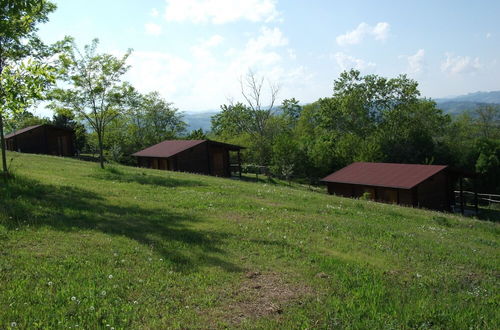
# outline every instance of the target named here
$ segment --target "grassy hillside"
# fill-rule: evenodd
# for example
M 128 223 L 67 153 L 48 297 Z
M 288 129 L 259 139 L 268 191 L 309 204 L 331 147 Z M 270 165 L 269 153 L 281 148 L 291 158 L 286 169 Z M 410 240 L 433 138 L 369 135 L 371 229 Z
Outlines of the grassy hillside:
M 321 193 L 285 187 L 178 173 L 115 166 L 106 170 L 99 170 L 96 164 L 45 156 L 10 154 L 16 179 L 0 186 L 0 328 L 120 328 L 213 327 L 275 328 L 496 328 L 499 323 L 500 230 L 498 224 L 433 212 L 334 197 Z

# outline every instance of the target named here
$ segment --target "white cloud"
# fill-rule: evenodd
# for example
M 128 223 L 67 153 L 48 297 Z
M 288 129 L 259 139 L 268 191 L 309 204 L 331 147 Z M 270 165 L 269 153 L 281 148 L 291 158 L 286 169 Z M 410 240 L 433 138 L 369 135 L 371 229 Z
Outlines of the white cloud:
M 455 56 L 451 53 L 446 53 L 446 59 L 442 62 L 441 66 L 441 70 L 446 73 L 453 74 L 475 73 L 481 69 L 482 65 L 478 57 L 474 58 L 467 56 Z
M 210 22 L 216 24 L 221 24 L 243 20 L 254 22 L 270 22 L 279 19 L 280 15 L 276 8 L 276 0 L 166 0 L 166 4 L 165 17 L 167 21 L 183 22 L 188 21 L 195 23 L 203 23 Z
M 203 41 L 199 44 L 191 47 L 191 52 L 196 59 L 200 61 L 203 61 L 207 63 L 213 61 L 212 53 L 210 49 L 215 47 L 222 43 L 224 39 L 221 35 L 214 35 L 208 39 Z
M 146 23 L 144 27 L 147 34 L 156 36 L 160 35 L 162 31 L 162 27 L 160 25 L 153 23 Z
M 155 8 L 153 8 L 150 13 L 151 16 L 154 17 L 158 17 L 159 15 L 159 11 Z
M 179 91 L 183 87 L 181 77 L 188 76 L 192 67 L 191 63 L 177 56 L 160 52 L 154 52 L 138 51 L 132 53 L 127 62 L 132 66 L 126 77 L 133 82 L 133 85 L 143 92 L 158 91 L 165 97 L 172 95 Z
M 294 49 L 289 48 L 287 51 L 290 59 L 292 60 L 296 60 L 297 57 L 296 52 Z
M 336 37 L 337 44 L 341 46 L 352 45 L 361 43 L 366 36 L 372 36 L 376 40 L 381 41 L 385 41 L 389 36 L 390 28 L 390 24 L 386 22 L 378 22 L 375 26 L 371 26 L 366 23 L 362 22 L 358 26 L 357 28 L 344 34 L 340 35 Z
M 288 40 L 279 28 L 272 28 L 262 27 L 259 32 L 247 39 L 240 48 L 224 48 L 224 38 L 219 35 L 214 35 L 204 40 L 200 40 L 190 48 L 191 56 L 159 52 L 133 52 L 129 60 L 131 67 L 126 78 L 142 92 L 158 90 L 161 95 L 181 109 L 192 111 L 216 108 L 221 104 L 226 103 L 229 96 L 239 101 L 240 91 L 238 79 L 250 70 L 262 75 L 271 81 L 281 83 L 282 88 L 280 96 L 287 97 L 304 95 L 306 90 L 312 89 L 311 76 L 305 67 L 296 65 L 285 66 L 284 58 L 289 56 Z
M 417 74 L 423 71 L 424 65 L 425 50 L 423 49 L 419 49 L 415 54 L 407 57 L 408 65 L 407 73 L 411 74 Z
M 486 39 L 490 39 L 492 36 L 493 35 L 489 32 L 487 33 L 486 34 Z
M 336 60 L 337 64 L 342 71 L 351 69 L 353 68 L 359 70 L 365 70 L 376 66 L 376 64 L 372 62 L 367 62 L 361 59 L 359 59 L 341 52 L 334 53 L 331 57 Z

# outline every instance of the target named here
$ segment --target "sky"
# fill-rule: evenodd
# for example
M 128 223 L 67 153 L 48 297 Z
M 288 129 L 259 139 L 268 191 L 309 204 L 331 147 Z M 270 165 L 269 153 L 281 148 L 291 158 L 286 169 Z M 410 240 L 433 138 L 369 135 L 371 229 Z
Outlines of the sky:
M 405 74 L 419 82 L 419 88 L 423 96 L 433 98 L 454 96 L 479 91 L 500 90 L 500 0 L 440 0 L 400 1 L 269 0 L 56 0 L 58 9 L 49 16 L 49 22 L 40 27 L 39 34 L 48 44 L 69 35 L 74 37 L 78 46 L 82 47 L 96 37 L 100 40 L 98 51 L 121 56 L 128 49 L 134 49 L 128 61 L 131 67 L 124 78 L 142 92 L 156 91 L 182 111 L 199 112 L 218 109 L 229 100 L 242 101 L 239 80 L 251 71 L 269 83 L 280 86 L 278 101 L 294 97 L 304 104 L 332 95 L 333 83 L 342 71 L 354 68 L 364 73 L 390 77 Z

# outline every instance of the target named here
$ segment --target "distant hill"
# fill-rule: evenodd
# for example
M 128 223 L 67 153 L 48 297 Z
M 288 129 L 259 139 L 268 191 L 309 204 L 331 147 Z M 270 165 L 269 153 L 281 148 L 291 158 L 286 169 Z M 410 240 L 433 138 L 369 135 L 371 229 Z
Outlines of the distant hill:
M 447 98 L 440 98 L 434 99 L 436 102 L 438 107 L 447 113 L 453 114 L 457 114 L 461 113 L 465 111 L 472 111 L 476 109 L 481 106 L 494 104 L 500 106 L 500 91 L 493 91 L 489 92 L 478 92 Z
M 217 110 L 207 110 L 202 112 L 196 113 L 190 113 L 188 112 L 184 113 L 183 120 L 188 124 L 187 130 L 190 131 L 195 130 L 201 128 L 205 131 L 209 131 L 211 128 L 211 117 L 217 113 Z
M 476 92 L 458 96 L 447 98 L 439 98 L 435 100 L 438 102 L 454 101 L 457 102 L 465 102 L 488 103 L 496 103 L 500 104 L 500 91 L 492 91 L 488 92 Z

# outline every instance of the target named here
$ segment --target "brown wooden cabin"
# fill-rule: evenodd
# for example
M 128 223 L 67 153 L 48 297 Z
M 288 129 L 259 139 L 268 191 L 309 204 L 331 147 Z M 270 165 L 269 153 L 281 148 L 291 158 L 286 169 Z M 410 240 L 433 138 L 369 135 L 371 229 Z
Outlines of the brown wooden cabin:
M 456 181 L 460 176 L 459 172 L 451 170 L 447 165 L 430 165 L 383 163 L 377 163 L 357 162 L 341 169 L 320 180 L 327 183 L 328 193 L 348 197 L 358 198 L 364 195 L 374 201 L 440 210 L 449 211 L 454 203 L 454 186 Z
M 132 154 L 138 159 L 138 166 L 156 169 L 187 172 L 204 174 L 223 177 L 230 177 L 232 170 L 238 171 L 241 177 L 241 164 L 240 151 L 244 147 L 208 140 L 167 140 Z M 236 152 L 236 159 L 231 163 L 230 152 Z
M 73 130 L 68 128 L 62 128 L 47 124 L 43 124 L 41 125 L 30 126 L 9 134 L 5 136 L 6 146 L 7 150 L 21 152 L 25 153 L 44 154 L 62 156 L 73 156 L 75 153 L 75 145 L 74 147 L 75 134 Z

